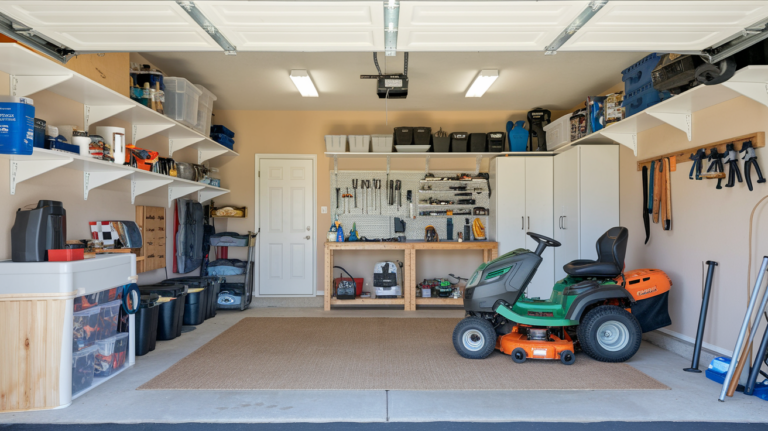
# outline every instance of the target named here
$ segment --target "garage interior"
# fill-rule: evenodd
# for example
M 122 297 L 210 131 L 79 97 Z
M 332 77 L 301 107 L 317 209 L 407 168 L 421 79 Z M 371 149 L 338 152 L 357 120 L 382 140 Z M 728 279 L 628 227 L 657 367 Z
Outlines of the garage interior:
M 768 115 L 768 1 L 103 1 L 0 1 L 0 109 L 21 117 L 0 116 L 0 184 L 7 206 L 0 214 L 0 336 L 7 347 L 0 355 L 0 424 L 355 422 L 766 422 L 768 391 L 766 248 L 765 134 Z

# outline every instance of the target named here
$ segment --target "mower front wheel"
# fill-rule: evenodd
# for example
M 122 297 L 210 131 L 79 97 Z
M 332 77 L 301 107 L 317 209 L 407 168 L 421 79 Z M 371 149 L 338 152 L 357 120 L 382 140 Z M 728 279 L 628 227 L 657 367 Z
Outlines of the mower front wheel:
M 496 332 L 493 326 L 488 320 L 478 317 L 467 317 L 458 323 L 453 333 L 453 343 L 456 350 L 462 357 L 469 359 L 483 359 L 487 357 L 494 351 L 496 344 Z
M 566 365 L 570 365 L 574 363 L 576 358 L 573 352 L 569 350 L 565 350 L 560 353 L 560 359 L 562 364 Z
M 511 357 L 513 361 L 514 362 L 519 364 L 525 362 L 527 358 L 527 355 L 526 350 L 520 347 L 516 347 L 511 353 Z
M 583 351 L 596 360 L 603 362 L 623 362 L 629 360 L 638 350 L 641 344 L 642 330 L 638 321 L 634 316 L 621 307 L 609 305 L 601 305 L 588 312 L 581 322 L 578 328 L 578 339 Z

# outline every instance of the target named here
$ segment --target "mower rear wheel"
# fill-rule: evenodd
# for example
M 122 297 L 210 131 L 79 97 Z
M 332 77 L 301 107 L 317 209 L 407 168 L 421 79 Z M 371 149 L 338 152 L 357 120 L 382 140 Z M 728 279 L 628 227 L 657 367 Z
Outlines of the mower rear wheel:
M 462 357 L 469 359 L 483 359 L 489 356 L 495 349 L 497 336 L 494 327 L 488 320 L 478 317 L 467 317 L 458 323 L 453 333 L 453 343 L 456 350 Z
M 560 358 L 561 362 L 565 365 L 570 365 L 574 363 L 576 358 L 573 352 L 569 350 L 565 350 L 560 353 Z
M 511 352 L 511 356 L 512 360 L 516 363 L 523 363 L 525 362 L 527 358 L 527 354 L 525 350 L 521 347 L 517 347 Z
M 583 351 L 596 360 L 603 362 L 623 362 L 628 360 L 638 351 L 641 342 L 642 330 L 638 321 L 634 316 L 621 307 L 609 305 L 601 305 L 588 312 L 581 322 L 578 328 L 578 339 Z

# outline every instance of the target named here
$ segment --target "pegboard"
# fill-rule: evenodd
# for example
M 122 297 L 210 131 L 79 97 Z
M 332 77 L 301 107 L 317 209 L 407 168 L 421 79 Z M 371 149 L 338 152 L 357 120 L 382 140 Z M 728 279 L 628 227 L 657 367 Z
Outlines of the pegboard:
M 476 207 L 490 208 L 490 200 L 486 181 L 456 182 L 452 183 L 432 182 L 423 182 L 425 175 L 424 171 L 390 171 L 389 175 L 384 171 L 346 171 L 330 172 L 331 219 L 340 221 L 347 236 L 355 223 L 359 235 L 370 239 L 381 238 L 391 238 L 402 234 L 394 232 L 394 218 L 398 217 L 404 220 L 406 224 L 405 236 L 409 240 L 424 240 L 424 229 L 429 225 L 434 226 L 441 241 L 447 240 L 447 219 L 452 218 L 454 226 L 453 241 L 457 240 L 457 232 L 463 232 L 464 219 L 469 218 L 470 224 L 476 218 L 480 218 L 484 225 L 488 225 L 488 216 L 464 215 L 442 216 L 420 216 L 419 211 L 455 209 L 472 209 Z M 397 205 L 398 192 L 395 191 L 395 205 L 387 205 L 388 180 L 401 180 L 401 207 Z M 430 198 L 446 200 L 475 199 L 475 205 L 425 205 L 419 203 Z M 447 187 L 468 184 L 467 191 L 473 192 L 472 196 L 454 197 L 456 192 Z M 357 197 L 357 209 L 353 198 L 340 198 L 348 193 L 354 196 L 353 179 L 358 180 Z M 463 171 L 430 171 L 436 177 L 457 175 Z M 413 215 L 415 219 L 410 216 L 410 208 L 406 198 L 408 190 L 412 191 Z M 373 188 L 374 179 L 381 180 L 381 187 L 377 200 Z M 361 187 L 362 180 L 370 180 L 372 189 L 364 191 Z M 339 208 L 336 207 L 336 191 L 337 183 L 340 188 Z M 428 192 L 418 192 L 431 185 L 432 190 Z M 368 212 L 364 214 L 366 198 Z M 374 211 L 374 200 L 377 206 Z

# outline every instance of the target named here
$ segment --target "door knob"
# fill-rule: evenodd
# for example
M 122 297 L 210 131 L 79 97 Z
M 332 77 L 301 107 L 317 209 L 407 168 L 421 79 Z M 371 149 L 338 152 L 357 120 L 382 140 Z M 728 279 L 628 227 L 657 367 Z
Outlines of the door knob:
M 309 231 L 311 230 L 311 227 L 309 226 L 307 226 L 306 230 Z
M 310 240 L 311 238 L 311 236 L 307 235 L 305 238 L 306 240 Z

